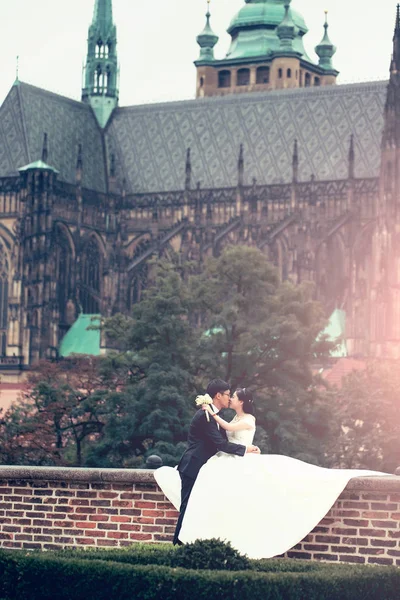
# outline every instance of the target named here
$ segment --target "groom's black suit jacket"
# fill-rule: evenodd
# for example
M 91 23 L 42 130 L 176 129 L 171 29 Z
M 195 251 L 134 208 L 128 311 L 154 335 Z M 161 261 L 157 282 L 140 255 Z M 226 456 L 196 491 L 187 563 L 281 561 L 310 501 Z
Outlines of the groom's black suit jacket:
M 195 480 L 200 469 L 216 452 L 220 451 L 241 456 L 244 456 L 247 448 L 243 445 L 232 443 L 227 440 L 226 432 L 221 428 L 219 430 L 215 418 L 210 416 L 210 421 L 207 420 L 205 412 L 199 409 L 193 418 L 189 429 L 188 440 L 189 445 L 182 457 L 178 465 L 178 471 L 185 476 Z

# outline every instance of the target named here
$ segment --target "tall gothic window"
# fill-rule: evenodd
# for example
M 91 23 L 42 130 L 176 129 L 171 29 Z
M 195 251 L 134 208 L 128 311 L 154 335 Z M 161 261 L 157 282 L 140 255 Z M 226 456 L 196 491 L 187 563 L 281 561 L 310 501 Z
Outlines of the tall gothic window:
M 72 284 L 72 250 L 67 236 L 61 228 L 57 230 L 55 245 L 55 261 L 57 288 L 56 297 L 60 319 L 60 329 L 65 332 L 68 329 L 67 316 L 67 304 L 73 297 Z
M 2 241 L 0 241 L 0 355 L 4 356 L 6 353 L 8 310 L 8 289 L 9 269 L 8 258 Z
M 84 314 L 100 314 L 101 287 L 101 282 L 103 259 L 98 244 L 92 237 L 85 247 L 81 258 L 80 279 L 80 301 Z
M 143 292 L 146 287 L 148 276 L 148 269 L 147 265 L 143 265 L 140 270 L 134 277 L 130 282 L 128 286 L 127 302 L 127 306 L 128 310 L 131 310 L 135 304 L 139 303 L 142 297 Z

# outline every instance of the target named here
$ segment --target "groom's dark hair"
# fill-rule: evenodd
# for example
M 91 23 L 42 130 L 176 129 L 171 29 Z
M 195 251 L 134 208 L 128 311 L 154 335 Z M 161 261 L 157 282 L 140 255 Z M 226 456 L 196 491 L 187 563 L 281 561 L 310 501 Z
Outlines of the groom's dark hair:
M 221 379 L 212 379 L 207 386 L 206 392 L 213 400 L 217 393 L 224 392 L 230 389 L 230 384 L 225 381 Z

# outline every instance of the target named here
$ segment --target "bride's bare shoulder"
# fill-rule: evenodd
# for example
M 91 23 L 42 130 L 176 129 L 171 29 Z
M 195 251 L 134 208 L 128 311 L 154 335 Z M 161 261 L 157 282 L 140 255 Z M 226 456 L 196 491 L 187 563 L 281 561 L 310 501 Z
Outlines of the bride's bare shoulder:
M 246 414 L 245 418 L 246 422 L 250 423 L 251 425 L 255 425 L 256 420 L 255 416 L 250 414 Z

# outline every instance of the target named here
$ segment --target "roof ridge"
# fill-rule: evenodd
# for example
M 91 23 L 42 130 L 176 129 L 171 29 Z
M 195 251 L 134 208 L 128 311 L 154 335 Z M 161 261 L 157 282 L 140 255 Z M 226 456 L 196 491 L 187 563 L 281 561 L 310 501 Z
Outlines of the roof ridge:
M 245 99 L 251 103 L 255 103 L 261 99 L 271 101 L 275 98 L 292 96 L 298 98 L 314 95 L 316 96 L 341 94 L 358 87 L 364 91 L 370 89 L 386 87 L 389 80 L 377 80 L 369 82 L 361 82 L 344 84 L 333 86 L 326 86 L 278 90 L 262 91 L 234 94 L 229 94 L 222 96 L 211 96 L 203 98 L 190 98 L 183 100 L 177 100 L 160 102 L 137 104 L 116 107 L 115 111 L 120 112 L 130 110 L 142 109 L 148 111 L 156 107 L 163 108 L 171 108 L 190 105 L 199 106 L 206 104 L 236 104 Z

